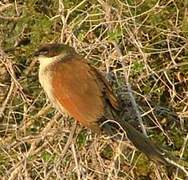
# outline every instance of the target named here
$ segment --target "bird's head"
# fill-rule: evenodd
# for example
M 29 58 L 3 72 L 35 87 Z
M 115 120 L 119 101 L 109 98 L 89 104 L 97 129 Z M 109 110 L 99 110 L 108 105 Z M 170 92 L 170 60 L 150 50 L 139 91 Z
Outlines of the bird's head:
M 58 59 L 58 57 L 62 58 L 62 57 L 74 55 L 76 53 L 74 49 L 74 48 L 71 47 L 67 45 L 63 44 L 55 43 L 50 43 L 52 44 L 47 44 L 43 45 L 40 47 L 39 48 L 34 54 L 35 57 L 37 57 L 41 64 L 42 61 L 51 61 L 55 59 Z

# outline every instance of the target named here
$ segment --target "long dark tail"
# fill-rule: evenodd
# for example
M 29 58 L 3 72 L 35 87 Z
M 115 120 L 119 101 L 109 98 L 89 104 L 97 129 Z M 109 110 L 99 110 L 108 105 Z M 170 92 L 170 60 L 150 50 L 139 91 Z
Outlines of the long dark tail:
M 116 122 L 118 122 L 121 126 L 124 131 L 125 131 L 128 138 L 138 150 L 145 154 L 149 159 L 153 161 L 157 164 L 159 164 L 159 163 L 167 167 L 168 167 L 167 170 L 170 174 L 174 168 L 178 168 L 180 170 L 184 173 L 185 173 L 186 177 L 188 177 L 188 162 L 173 156 L 170 154 L 163 151 L 157 146 L 147 137 L 143 134 L 135 129 L 130 123 L 125 120 L 123 120 L 120 118 L 116 118 Z M 101 123 L 101 127 L 106 133 L 110 135 L 114 135 L 114 134 L 117 129 L 115 128 L 118 128 L 116 123 L 109 121 L 103 120 L 103 123 Z
M 125 131 L 128 138 L 138 150 L 144 153 L 148 158 L 156 163 L 158 163 L 162 164 L 166 166 L 170 165 L 167 159 L 168 159 L 167 155 L 158 147 L 147 137 L 143 134 L 137 130 L 128 122 L 127 121 L 120 118 L 116 118 L 116 122 L 118 122 L 122 129 Z M 117 128 L 119 129 L 119 128 L 116 123 L 115 123 L 111 121 L 103 121 L 102 128 L 107 134 L 112 135 L 116 132 Z M 117 137 L 116 137 L 116 138 L 120 139 Z
M 158 162 L 165 165 L 169 165 L 169 163 L 167 162 L 165 153 L 164 153 L 148 138 L 143 134 L 138 131 L 129 123 L 125 121 L 121 120 L 119 120 L 119 123 L 126 132 L 128 138 L 133 144 L 136 148 L 145 154 L 148 158 L 157 163 Z
M 177 168 L 183 172 L 183 174 L 184 172 L 187 178 L 188 176 L 188 163 L 185 161 L 177 159 L 178 158 L 165 153 L 158 147 L 150 140 L 144 135 L 135 129 L 132 125 L 125 121 L 121 120 L 119 122 L 122 127 L 126 132 L 127 136 L 132 143 L 133 143 L 136 148 L 142 152 L 149 158 L 156 163 L 160 163 L 170 168 L 167 170 L 169 170 L 172 168 Z M 178 163 L 175 162 L 179 161 L 178 162 Z

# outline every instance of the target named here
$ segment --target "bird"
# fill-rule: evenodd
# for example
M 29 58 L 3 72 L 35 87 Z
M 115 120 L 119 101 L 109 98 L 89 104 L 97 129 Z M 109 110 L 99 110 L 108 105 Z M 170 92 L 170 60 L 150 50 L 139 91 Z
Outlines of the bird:
M 84 57 L 78 54 L 74 48 L 66 44 L 60 43 L 48 43 L 43 45 L 42 45 L 34 52 L 34 56 L 39 60 L 39 81 L 47 96 L 52 103 L 59 112 L 62 113 L 66 112 L 77 121 L 84 126 L 90 129 L 96 133 L 106 132 L 107 134 L 111 134 L 114 127 L 118 124 L 126 133 L 127 137 L 137 149 L 146 155 L 151 160 L 158 164 L 168 165 L 165 154 L 156 144 L 138 130 L 130 123 L 121 116 L 123 109 L 121 101 L 115 94 L 110 84 L 101 73 L 100 71 L 90 64 L 88 62 Z M 113 119 L 114 123 L 106 121 Z

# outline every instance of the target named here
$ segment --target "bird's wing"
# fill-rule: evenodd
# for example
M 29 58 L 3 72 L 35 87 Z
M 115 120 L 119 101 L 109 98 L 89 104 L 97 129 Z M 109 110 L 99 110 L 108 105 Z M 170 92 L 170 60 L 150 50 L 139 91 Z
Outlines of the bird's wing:
M 111 87 L 107 81 L 101 73 L 95 68 L 91 66 L 92 71 L 95 75 L 97 78 L 97 82 L 99 83 L 102 88 L 103 86 L 103 93 L 109 101 L 111 107 L 117 110 L 119 110 L 119 107 L 120 103 L 118 99 L 114 93 Z
M 54 89 L 53 88 L 55 100 L 59 102 L 57 103 L 62 105 L 65 110 L 73 117 L 82 124 L 94 130 L 94 131 L 98 131 L 98 126 L 97 121 L 104 116 L 104 108 L 105 108 L 103 96 L 102 88 L 98 82 L 97 84 L 97 77 L 96 73 L 93 73 L 91 67 L 85 62 L 81 60 L 70 59 L 60 63 L 53 66 L 52 73 L 52 81 Z

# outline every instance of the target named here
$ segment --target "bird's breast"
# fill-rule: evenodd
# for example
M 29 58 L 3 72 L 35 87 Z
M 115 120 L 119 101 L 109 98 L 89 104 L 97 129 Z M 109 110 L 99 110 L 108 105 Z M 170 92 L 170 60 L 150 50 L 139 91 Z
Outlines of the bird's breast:
M 54 73 L 47 68 L 49 67 L 42 68 L 44 67 L 40 67 L 39 70 L 39 81 L 46 94 L 53 105 L 56 109 L 57 109 L 62 113 L 67 113 L 67 112 L 58 101 L 55 97 L 54 94 L 54 89 L 52 81 L 53 79 L 53 75 Z

